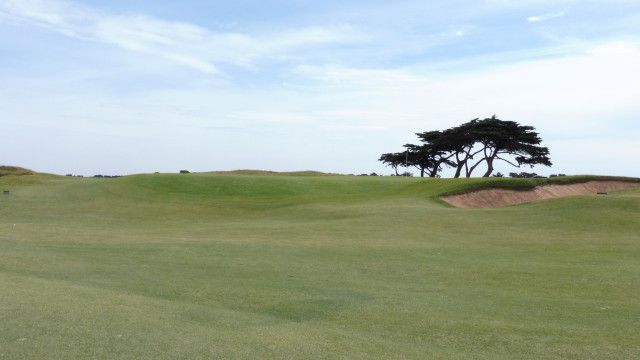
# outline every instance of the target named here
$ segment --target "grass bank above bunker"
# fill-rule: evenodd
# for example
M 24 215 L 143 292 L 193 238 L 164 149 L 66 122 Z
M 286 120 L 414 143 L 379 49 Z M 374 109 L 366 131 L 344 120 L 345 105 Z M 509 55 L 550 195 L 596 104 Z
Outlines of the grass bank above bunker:
M 589 181 L 591 182 L 562 185 L 546 185 L 537 187 L 531 190 L 513 190 L 493 188 L 474 191 L 461 194 L 445 196 L 441 196 L 441 199 L 457 207 L 470 209 L 483 208 L 491 208 L 560 197 L 593 194 L 605 194 L 610 191 L 626 189 L 640 188 L 640 184 L 628 182 L 598 181 Z
M 480 208 L 488 208 L 504 206 L 553 198 L 569 196 L 595 194 L 605 194 L 610 191 L 640 188 L 640 179 L 634 178 L 595 176 L 576 176 L 571 177 L 544 179 L 494 179 L 468 185 L 462 185 L 457 189 L 445 192 L 438 197 L 456 207 L 469 209 Z

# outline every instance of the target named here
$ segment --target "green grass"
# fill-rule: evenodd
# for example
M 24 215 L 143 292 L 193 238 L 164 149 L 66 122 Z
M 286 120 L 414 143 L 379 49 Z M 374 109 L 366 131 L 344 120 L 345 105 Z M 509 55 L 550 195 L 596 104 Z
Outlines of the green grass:
M 24 168 L 13 166 L 7 166 L 4 165 L 0 166 L 0 176 L 17 175 L 17 176 L 28 175 L 32 175 L 35 173 L 32 171 Z
M 249 175 L 241 174 L 150 174 L 111 179 L 77 178 L 37 174 L 0 177 L 0 187 L 12 192 L 0 198 L 0 359 L 209 359 L 214 358 L 237 359 L 635 359 L 640 358 L 640 190 L 619 191 L 615 196 L 578 196 L 493 209 L 465 210 L 454 208 L 437 199 L 437 195 L 507 181 L 512 186 L 528 186 L 529 182 L 509 179 L 426 179 L 391 177 Z
M 464 179 L 457 179 L 457 186 L 439 195 L 453 195 L 465 193 L 483 189 L 496 188 L 523 191 L 531 190 L 538 186 L 551 185 L 565 185 L 589 182 L 592 181 L 608 181 L 636 183 L 640 184 L 640 178 L 636 178 L 613 176 L 577 175 L 579 176 L 567 176 L 547 178 L 498 178 Z

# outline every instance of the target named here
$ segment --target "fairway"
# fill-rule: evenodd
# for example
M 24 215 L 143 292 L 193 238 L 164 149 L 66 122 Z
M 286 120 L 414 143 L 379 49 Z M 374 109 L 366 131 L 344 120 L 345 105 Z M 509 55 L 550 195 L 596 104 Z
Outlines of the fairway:
M 111 179 L 32 174 L 0 176 L 0 187 L 11 191 L 0 198 L 0 359 L 611 359 L 640 359 L 640 190 L 621 190 L 610 194 L 574 196 L 490 209 L 458 209 L 439 199 L 437 195 L 483 185 L 489 179 L 427 179 L 398 177 L 308 176 L 217 174 L 144 174 Z

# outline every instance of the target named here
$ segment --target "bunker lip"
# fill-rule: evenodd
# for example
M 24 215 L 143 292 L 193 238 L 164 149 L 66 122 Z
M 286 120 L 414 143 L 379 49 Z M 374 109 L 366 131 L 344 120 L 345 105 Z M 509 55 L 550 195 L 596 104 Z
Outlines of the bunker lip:
M 620 181 L 588 181 L 590 182 L 568 184 L 564 185 L 546 185 L 537 187 L 531 190 L 521 191 L 495 188 L 489 189 L 484 189 L 462 194 L 442 196 L 440 198 L 445 201 L 454 206 L 467 209 L 490 208 L 510 205 L 541 200 L 560 197 L 604 193 L 617 190 L 636 188 L 640 188 L 640 183 Z

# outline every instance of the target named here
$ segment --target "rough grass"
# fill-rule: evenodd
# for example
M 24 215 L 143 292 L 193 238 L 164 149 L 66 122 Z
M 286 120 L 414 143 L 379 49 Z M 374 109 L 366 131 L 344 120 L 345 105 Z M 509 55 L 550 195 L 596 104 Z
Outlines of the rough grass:
M 24 168 L 13 166 L 8 166 L 2 165 L 4 166 L 0 166 L 0 176 L 14 175 L 18 176 L 27 175 L 32 175 L 35 173 L 32 171 Z
M 219 175 L 215 174 L 148 174 L 112 179 L 74 178 L 36 174 L 28 177 L 4 176 L 0 184 L 13 192 L 0 198 L 0 358 L 189 359 L 231 358 L 420 359 L 637 359 L 640 355 L 640 248 L 639 239 L 640 191 L 621 191 L 615 196 L 578 196 L 502 208 L 468 211 L 443 205 L 436 197 L 443 192 L 483 185 L 483 179 L 424 179 L 397 177 Z

